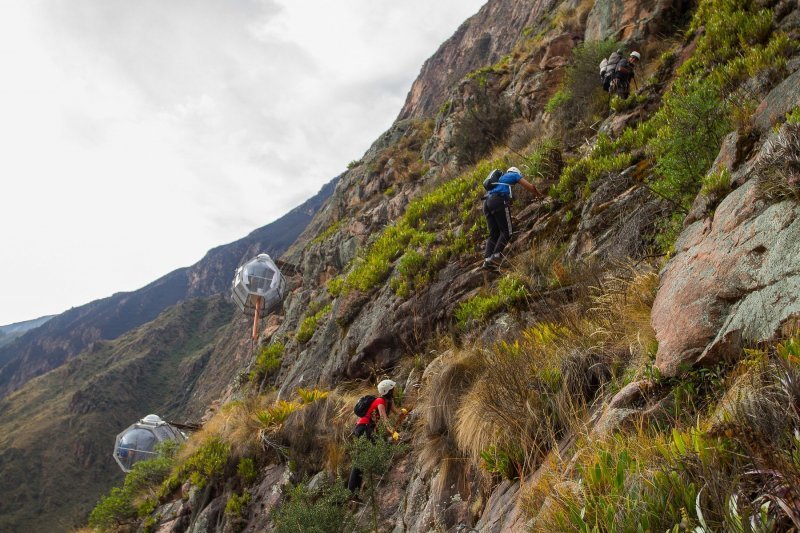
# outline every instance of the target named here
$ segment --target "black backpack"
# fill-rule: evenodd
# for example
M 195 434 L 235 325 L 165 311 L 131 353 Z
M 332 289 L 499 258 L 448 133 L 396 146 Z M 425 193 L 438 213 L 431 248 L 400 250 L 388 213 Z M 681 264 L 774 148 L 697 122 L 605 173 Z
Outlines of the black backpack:
M 360 418 L 366 415 L 368 410 L 372 403 L 376 400 L 376 396 L 368 395 L 361 397 L 355 405 L 354 410 L 355 415 Z
M 483 182 L 483 187 L 488 191 L 494 188 L 499 182 L 500 177 L 504 174 L 500 169 L 493 169 L 487 177 Z

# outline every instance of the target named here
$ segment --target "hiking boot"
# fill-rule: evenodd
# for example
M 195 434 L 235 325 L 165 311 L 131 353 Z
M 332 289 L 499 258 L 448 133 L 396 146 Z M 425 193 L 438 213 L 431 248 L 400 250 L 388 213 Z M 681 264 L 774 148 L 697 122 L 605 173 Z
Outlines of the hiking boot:
M 352 493 L 348 499 L 347 498 L 346 504 L 352 512 L 356 510 L 363 504 L 361 497 L 356 493 Z
M 489 270 L 496 270 L 499 266 L 502 260 L 502 256 L 499 254 L 493 254 L 493 255 L 485 259 L 483 263 L 482 268 Z

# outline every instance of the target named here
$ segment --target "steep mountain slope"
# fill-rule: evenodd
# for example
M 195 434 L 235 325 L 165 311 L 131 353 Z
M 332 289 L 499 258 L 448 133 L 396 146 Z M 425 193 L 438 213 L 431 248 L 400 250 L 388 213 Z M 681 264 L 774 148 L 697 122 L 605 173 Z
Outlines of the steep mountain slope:
M 245 258 L 259 252 L 266 252 L 277 258 L 296 239 L 334 189 L 337 178 L 323 187 L 318 194 L 275 221 L 232 243 L 212 249 L 196 265 L 176 270 L 136 291 L 117 294 L 70 310 L 49 320 L 45 325 L 0 349 L 0 398 L 18 388 L 32 378 L 59 366 L 79 353 L 95 341 L 115 338 L 155 318 L 166 308 L 184 299 L 222 293 L 228 290 L 233 271 Z
M 150 413 L 156 413 L 168 420 L 198 421 L 208 404 L 222 392 L 246 362 L 250 344 L 241 340 L 247 336 L 247 321 L 234 320 L 234 307 L 219 296 L 191 299 L 167 310 L 155 320 L 112 341 L 98 341 L 86 352 L 44 375 L 30 381 L 20 390 L 0 400 L 0 471 L 0 529 L 4 531 L 59 531 L 77 525 L 96 501 L 98 496 L 123 477 L 111 455 L 114 436 L 131 423 Z
M 12 324 L 4 326 L 0 326 L 0 347 L 10 343 L 17 338 L 23 335 L 27 332 L 40 326 L 47 322 L 53 315 L 37 318 L 36 319 Z
M 186 447 L 167 478 L 147 492 L 122 491 L 124 502 L 148 516 L 139 524 L 167 531 L 293 531 L 303 521 L 334 532 L 361 527 L 377 531 L 723 531 L 745 523 L 770 532 L 800 527 L 800 335 L 798 331 L 797 274 L 800 167 L 800 9 L 794 1 L 703 0 L 692 7 L 681 1 L 567 1 L 547 5 L 519 3 L 532 17 L 506 56 L 485 64 L 435 94 L 410 98 L 420 110 L 431 102 L 444 102 L 435 118 L 399 119 L 341 179 L 332 197 L 285 256 L 299 271 L 281 318 L 270 318 L 248 380 L 238 380 L 221 400 L 225 404 Z M 515 237 L 500 273 L 478 269 L 484 237 L 480 183 L 489 170 L 513 165 L 550 194 L 545 202 L 514 192 Z M 354 401 L 386 376 L 398 381 L 396 400 L 413 410 L 400 427 L 400 443 L 349 446 Z M 598 60 L 619 47 L 641 50 L 644 60 L 630 98 L 610 97 L 597 87 Z M 369 471 L 361 502 L 350 502 L 329 483 L 346 475 L 352 459 Z M 120 524 L 110 499 L 99 503 L 89 524 L 110 530 Z M 506 16 L 483 21 L 491 35 L 505 27 L 508 3 L 496 0 L 486 6 Z M 459 67 L 455 52 L 440 67 L 442 73 Z
M 541 24 L 543 18 L 559 4 L 558 0 L 505 0 L 486 3 L 477 13 L 462 24 L 453 36 L 443 43 L 435 54 L 425 62 L 419 75 L 412 86 L 397 120 L 428 118 L 433 117 L 445 101 L 447 93 L 469 73 L 482 67 L 496 63 L 502 56 L 510 52 L 516 43 L 525 35 L 530 33 L 535 25 Z

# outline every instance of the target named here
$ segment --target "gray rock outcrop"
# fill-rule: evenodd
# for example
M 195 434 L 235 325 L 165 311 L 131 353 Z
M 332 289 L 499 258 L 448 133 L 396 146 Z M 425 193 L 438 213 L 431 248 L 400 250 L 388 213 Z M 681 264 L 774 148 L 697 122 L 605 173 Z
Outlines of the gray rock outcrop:
M 664 269 L 661 284 L 653 307 L 652 322 L 659 344 L 656 365 L 665 376 L 676 375 L 683 365 L 711 364 L 725 357 L 738 355 L 743 343 L 770 339 L 788 319 L 800 313 L 800 205 L 792 199 L 771 203 L 762 198 L 756 177 L 752 177 L 744 185 L 727 196 L 718 207 L 713 217 L 696 221 L 686 228 L 675 245 L 676 253 Z

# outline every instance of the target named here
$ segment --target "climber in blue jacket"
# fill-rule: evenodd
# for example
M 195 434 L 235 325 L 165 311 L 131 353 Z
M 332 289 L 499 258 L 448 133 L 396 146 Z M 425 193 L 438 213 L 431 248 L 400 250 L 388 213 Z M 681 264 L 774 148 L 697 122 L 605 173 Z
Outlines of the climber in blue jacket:
M 512 185 L 519 184 L 529 191 L 537 198 L 545 197 L 535 186 L 523 178 L 517 167 L 511 167 L 500 177 L 496 186 L 489 190 L 484 202 L 483 211 L 487 222 L 489 233 L 485 248 L 483 268 L 488 269 L 493 269 L 500 265 L 502 257 L 502 251 L 511 238 L 513 231 L 510 208 L 512 196 Z

